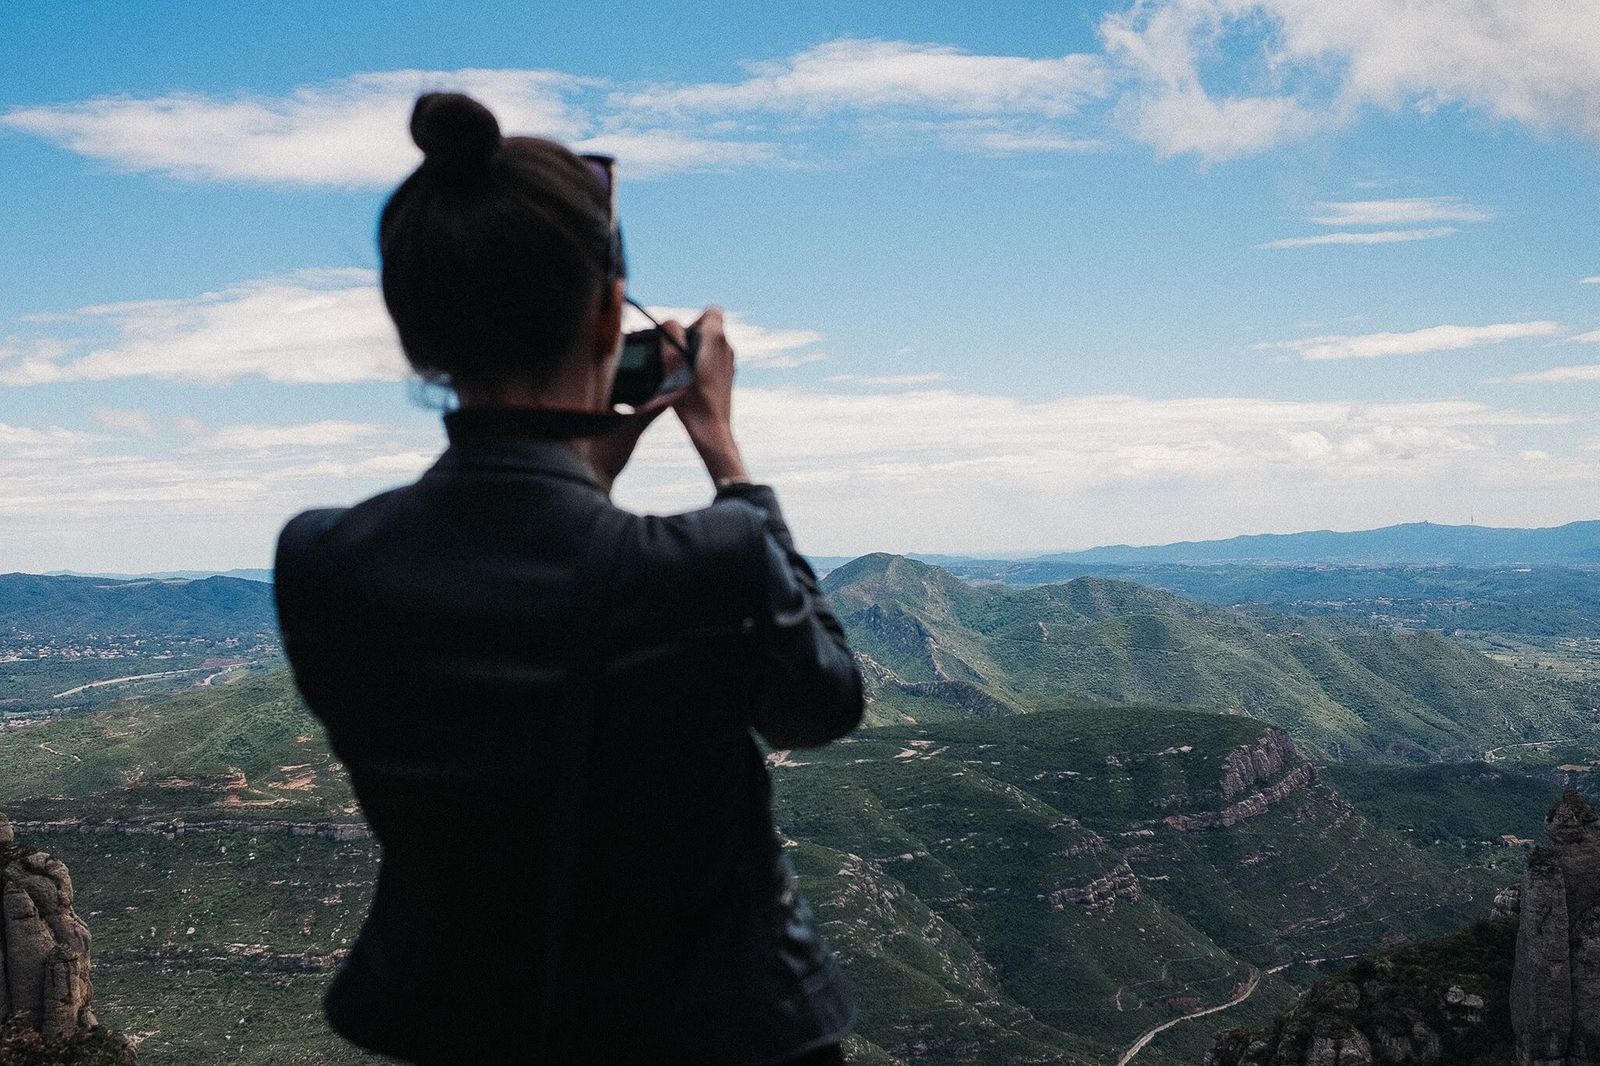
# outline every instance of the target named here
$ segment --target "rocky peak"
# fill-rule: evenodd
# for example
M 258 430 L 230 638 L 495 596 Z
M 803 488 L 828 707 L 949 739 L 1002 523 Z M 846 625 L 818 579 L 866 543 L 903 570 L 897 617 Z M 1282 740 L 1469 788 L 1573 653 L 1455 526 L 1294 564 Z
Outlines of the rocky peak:
M 72 1050 L 90 1044 L 121 1043 L 100 1030 L 91 1006 L 89 929 L 73 910 L 74 890 L 66 865 L 46 853 L 18 845 L 12 824 L 0 814 L 0 1023 L 0 1059 L 12 1049 L 30 1045 L 57 1050 L 59 1057 L 48 1061 L 77 1062 Z
M 1520 912 L 1511 995 L 1512 1023 L 1516 1033 L 1518 1062 L 1523 1066 L 1600 1066 L 1600 815 L 1581 795 L 1569 789 L 1546 817 L 1546 830 L 1550 842 L 1531 851 L 1521 887 Z

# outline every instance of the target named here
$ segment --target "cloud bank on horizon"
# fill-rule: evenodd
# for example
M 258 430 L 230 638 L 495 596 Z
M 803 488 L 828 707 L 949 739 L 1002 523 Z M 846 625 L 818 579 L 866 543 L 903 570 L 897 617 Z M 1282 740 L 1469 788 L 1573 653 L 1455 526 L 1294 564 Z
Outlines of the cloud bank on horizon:
M 268 93 L 245 86 L 0 104 L 0 131 L 54 145 L 115 173 L 175 179 L 179 187 L 270 187 L 312 196 L 391 186 L 418 162 L 404 121 L 418 91 L 466 90 L 490 105 L 506 128 L 626 156 L 628 175 L 667 184 L 698 174 L 826 173 L 853 144 L 875 153 L 1010 161 L 1046 169 L 1054 158 L 1138 157 L 1212 181 L 1277 149 L 1337 139 L 1369 120 L 1426 122 L 1444 110 L 1468 115 L 1483 128 L 1600 154 L 1600 6 L 1578 0 L 1503 3 L 1385 0 L 1141 0 L 1097 19 L 1096 47 L 1057 55 L 986 52 L 938 42 L 845 36 L 743 64 L 739 77 L 632 82 L 576 69 L 369 70 Z M 1231 389 L 1129 377 L 1137 389 L 1063 386 L 1043 397 L 976 370 L 890 361 L 841 370 L 838 332 L 820 320 L 730 308 L 730 333 L 750 374 L 738 397 L 741 430 L 757 468 L 778 482 L 807 525 L 811 550 L 1027 550 L 1211 536 L 1318 525 L 1370 526 L 1469 510 L 1500 524 L 1544 524 L 1577 517 L 1600 472 L 1592 390 L 1600 367 L 1570 354 L 1600 340 L 1600 307 L 1585 318 L 1566 295 L 1560 309 L 1519 304 L 1512 314 L 1418 307 L 1359 325 L 1241 328 L 1233 351 L 1277 352 L 1277 365 L 1373 368 L 1461 359 L 1461 371 L 1425 370 L 1412 391 L 1376 402 L 1348 377 L 1350 398 L 1294 397 L 1295 384 L 1257 389 L 1243 362 Z M 22 566 L 121 570 L 259 564 L 282 517 L 304 505 L 354 499 L 420 472 L 440 445 L 436 427 L 351 413 L 357 401 L 308 399 L 408 380 L 370 267 L 311 262 L 284 272 L 251 271 L 159 298 L 37 309 L 0 326 L 0 384 L 13 396 L 113 396 L 70 415 L 28 419 L 0 405 L 0 518 Z M 1400 178 L 1289 191 L 1275 236 L 1236 241 L 1244 253 L 1279 262 L 1457 246 L 1515 224 L 1519 204 Z M 665 431 L 654 429 L 620 492 L 626 504 L 692 507 L 705 495 L 691 451 Z M 194 399 L 267 386 L 286 406 L 237 419 Z M 1506 350 L 1523 357 L 1502 372 L 1481 361 Z M 688 318 L 687 307 L 658 306 L 655 314 Z M 107 544 L 108 515 L 125 540 Z

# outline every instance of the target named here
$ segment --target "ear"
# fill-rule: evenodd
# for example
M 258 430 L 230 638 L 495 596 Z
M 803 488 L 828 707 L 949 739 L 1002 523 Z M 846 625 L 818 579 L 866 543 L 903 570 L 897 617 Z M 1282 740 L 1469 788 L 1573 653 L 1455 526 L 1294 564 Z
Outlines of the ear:
M 608 289 L 602 291 L 595 315 L 594 326 L 594 355 L 601 363 L 612 358 L 620 346 L 622 329 L 622 313 L 625 301 L 626 283 L 619 278 Z

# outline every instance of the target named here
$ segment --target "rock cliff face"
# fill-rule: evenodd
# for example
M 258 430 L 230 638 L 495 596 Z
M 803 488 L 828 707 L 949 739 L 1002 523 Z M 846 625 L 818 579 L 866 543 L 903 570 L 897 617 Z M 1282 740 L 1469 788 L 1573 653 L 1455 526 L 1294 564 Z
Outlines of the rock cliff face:
M 31 851 L 18 845 L 11 824 L 0 814 L 0 1014 L 7 1048 L 32 1042 L 62 1050 L 62 1061 L 75 1061 L 67 1050 L 86 1043 L 104 1044 L 109 1035 L 101 1033 L 91 1007 L 90 938 L 88 928 L 73 910 L 73 886 L 65 865 L 45 852 Z
M 1568 791 L 1545 819 L 1549 843 L 1533 849 L 1521 887 L 1521 923 L 1517 939 L 1511 1005 L 1520 1066 L 1600 1066 L 1600 814 L 1576 792 Z
M 1250 818 L 1260 816 L 1292 794 L 1317 782 L 1316 766 L 1301 760 L 1286 732 L 1279 729 L 1270 729 L 1256 743 L 1236 748 L 1224 758 L 1217 789 L 1224 804 L 1216 809 L 1169 815 L 1163 821 L 1168 827 L 1181 832 L 1231 827 Z
M 1519 1066 L 1600 1066 L 1600 814 L 1577 793 L 1568 791 L 1546 817 L 1548 843 L 1532 850 L 1522 882 L 1495 898 L 1495 918 L 1447 938 L 1416 943 L 1360 960 L 1342 975 L 1319 982 L 1268 1031 L 1228 1030 L 1218 1036 L 1207 1066 L 1455 1066 L 1460 1063 L 1515 1063 Z

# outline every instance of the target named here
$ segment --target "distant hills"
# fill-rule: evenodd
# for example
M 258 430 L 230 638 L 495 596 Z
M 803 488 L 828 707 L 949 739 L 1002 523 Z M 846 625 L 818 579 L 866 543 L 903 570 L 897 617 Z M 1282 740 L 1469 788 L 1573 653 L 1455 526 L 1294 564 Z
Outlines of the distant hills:
M 824 585 L 864 666 L 875 723 L 1001 717 L 1063 703 L 1162 703 L 1247 715 L 1285 728 L 1316 757 L 1336 760 L 1471 757 L 1491 747 L 1532 739 L 1594 736 L 1597 717 L 1583 692 L 1498 663 L 1435 632 L 1407 632 L 1337 619 L 1316 619 L 1199 604 L 1156 589 L 1095 577 L 1030 588 L 967 584 L 943 569 L 898 556 L 866 555 L 830 573 Z
M 13 573 L 0 575 L 0 636 L 27 637 L 41 642 L 128 635 L 151 641 L 169 638 L 243 639 L 276 634 L 272 587 L 258 581 L 227 577 L 110 579 L 84 576 L 54 576 Z
M 88 573 L 69 570 L 48 571 L 44 576 L 73 576 L 103 578 L 116 580 L 167 579 L 197 579 L 216 576 L 237 578 L 247 580 L 270 583 L 272 579 L 272 570 L 259 568 L 238 568 L 225 571 L 188 570 L 136 574 L 114 573 Z
M 1600 566 L 1600 521 L 1580 521 L 1554 527 L 1522 529 L 1417 522 L 1355 532 L 1313 531 L 1288 534 L 1258 534 L 1211 541 L 1193 541 L 1146 547 L 1117 545 L 1037 556 L 1036 561 L 1090 563 L 1173 563 L 1190 564 L 1235 563 L 1353 566 L 1432 565 L 1479 566 L 1554 564 Z

